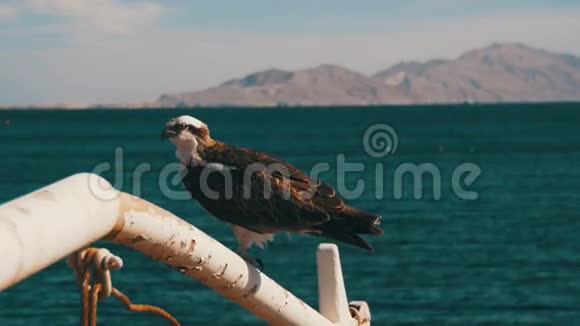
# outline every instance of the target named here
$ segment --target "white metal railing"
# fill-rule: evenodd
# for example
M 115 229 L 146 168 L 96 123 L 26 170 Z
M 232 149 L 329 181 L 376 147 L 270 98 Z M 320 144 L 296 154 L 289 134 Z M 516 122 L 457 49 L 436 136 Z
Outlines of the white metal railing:
M 335 245 L 321 244 L 317 253 L 320 313 L 315 310 L 217 241 L 192 225 L 161 208 L 140 198 L 116 190 L 105 180 L 95 174 L 77 174 L 4 204 L 0 208 L 0 291 L 19 282 L 72 253 L 83 248 L 100 239 L 108 239 L 140 251 L 154 259 L 165 262 L 175 269 L 197 280 L 271 324 L 282 325 L 370 325 L 370 314 L 366 302 L 353 302 L 349 307 L 344 286 L 338 250 Z

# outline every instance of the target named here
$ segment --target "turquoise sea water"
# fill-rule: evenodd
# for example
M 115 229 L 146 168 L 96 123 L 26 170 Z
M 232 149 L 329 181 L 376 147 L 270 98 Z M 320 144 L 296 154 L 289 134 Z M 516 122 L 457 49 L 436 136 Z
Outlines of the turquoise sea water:
M 367 238 L 376 249 L 374 255 L 346 245 L 340 246 L 349 300 L 368 300 L 372 311 L 374 325 L 449 325 L 580 324 L 580 104 L 546 104 L 485 106 L 293 109 L 238 109 L 47 111 L 0 111 L 0 203 L 77 172 L 90 171 L 101 162 L 114 163 L 116 147 L 123 148 L 123 190 L 133 192 L 131 174 L 140 163 L 149 163 L 152 170 L 144 175 L 141 196 L 181 216 L 233 249 L 236 243 L 228 227 L 208 215 L 194 202 L 165 199 L 157 187 L 160 170 L 168 163 L 176 162 L 171 144 L 159 142 L 159 134 L 167 118 L 188 113 L 207 122 L 215 139 L 268 152 L 307 170 L 320 161 L 329 163 L 332 171 L 320 176 L 331 184 L 346 184 L 352 190 L 358 178 L 366 183 L 361 197 L 349 201 L 351 205 L 382 214 L 385 236 Z M 159 305 L 170 311 L 185 325 L 209 323 L 214 325 L 261 324 L 255 317 L 201 285 L 138 253 L 110 243 L 101 243 L 124 258 L 125 267 L 113 275 L 114 285 L 130 296 L 134 302 Z M 0 325 L 78 325 L 79 294 L 71 273 L 63 261 L 0 294 Z M 317 307 L 315 249 L 321 238 L 279 235 L 266 251 L 253 251 L 264 261 L 266 273 L 312 306 Z M 441 171 L 441 200 L 432 199 L 433 183 L 425 182 L 423 199 L 414 199 L 412 178 L 403 179 L 403 199 L 394 199 L 393 176 L 396 166 L 405 163 L 432 163 Z M 398 133 L 397 151 L 381 159 L 367 155 L 361 141 L 366 128 L 376 124 L 388 124 Z M 165 325 L 162 319 L 128 312 L 112 298 L 99 305 L 99 320 L 101 325 Z M 479 165 L 482 175 L 466 189 L 479 192 L 478 200 L 460 200 L 452 190 L 451 175 L 458 165 L 467 162 Z M 343 154 L 347 162 L 364 162 L 365 171 L 349 173 L 346 178 L 336 177 L 337 154 Z M 376 163 L 383 163 L 384 198 L 376 199 Z M 116 175 L 108 171 L 104 176 L 113 182 Z

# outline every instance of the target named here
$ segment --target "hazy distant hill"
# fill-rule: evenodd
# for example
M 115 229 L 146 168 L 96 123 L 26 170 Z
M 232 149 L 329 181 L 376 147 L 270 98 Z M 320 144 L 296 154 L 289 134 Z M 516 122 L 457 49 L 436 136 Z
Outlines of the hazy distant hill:
M 412 99 L 408 96 L 406 91 L 387 85 L 381 81 L 370 78 L 362 74 L 335 65 L 323 65 L 318 67 L 293 72 L 274 69 L 253 73 L 242 78 L 228 81 L 219 86 L 200 91 L 161 96 L 155 104 L 164 107 L 203 105 L 249 105 L 253 106 L 308 105 L 331 105 L 335 104 L 350 105 L 362 105 L 386 103 L 411 103 Z
M 426 63 L 408 62 L 399 64 L 376 74 L 372 77 L 405 91 L 419 102 L 426 103 L 473 102 L 555 101 L 580 100 L 580 59 L 574 56 L 554 54 L 543 50 L 531 48 L 521 44 L 494 44 L 488 47 L 468 52 L 454 60 L 434 60 Z
M 250 74 L 242 78 L 228 81 L 218 86 L 203 90 L 176 94 L 164 95 L 149 105 L 163 107 L 231 105 L 240 106 L 351 105 L 432 103 L 551 101 L 580 100 L 580 58 L 574 56 L 557 54 L 515 43 L 493 45 L 465 53 L 455 60 L 432 60 L 424 63 L 414 62 L 402 62 L 369 77 L 336 65 L 322 65 L 318 67 L 296 71 L 272 69 Z

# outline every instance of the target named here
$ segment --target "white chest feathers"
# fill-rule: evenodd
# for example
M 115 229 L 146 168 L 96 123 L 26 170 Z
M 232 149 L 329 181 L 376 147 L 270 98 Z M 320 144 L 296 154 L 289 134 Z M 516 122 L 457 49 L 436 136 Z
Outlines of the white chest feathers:
M 193 139 L 188 145 L 182 144 L 177 145 L 176 156 L 179 161 L 185 166 L 201 164 L 201 158 L 197 150 L 198 146 L 197 140 Z
M 246 253 L 248 248 L 254 243 L 263 250 L 268 242 L 273 240 L 273 234 L 269 233 L 260 234 L 239 226 L 231 224 L 232 228 L 237 240 L 239 245 L 238 250 L 239 253 Z

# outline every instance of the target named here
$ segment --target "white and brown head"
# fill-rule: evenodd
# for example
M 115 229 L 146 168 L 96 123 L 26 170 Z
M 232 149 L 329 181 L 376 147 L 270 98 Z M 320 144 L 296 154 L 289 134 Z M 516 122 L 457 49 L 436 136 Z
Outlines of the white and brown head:
M 168 139 L 177 147 L 177 156 L 183 164 L 198 163 L 202 160 L 200 153 L 203 149 L 211 145 L 213 141 L 210 136 L 208 126 L 203 122 L 190 116 L 184 115 L 169 120 L 162 132 L 162 139 Z

